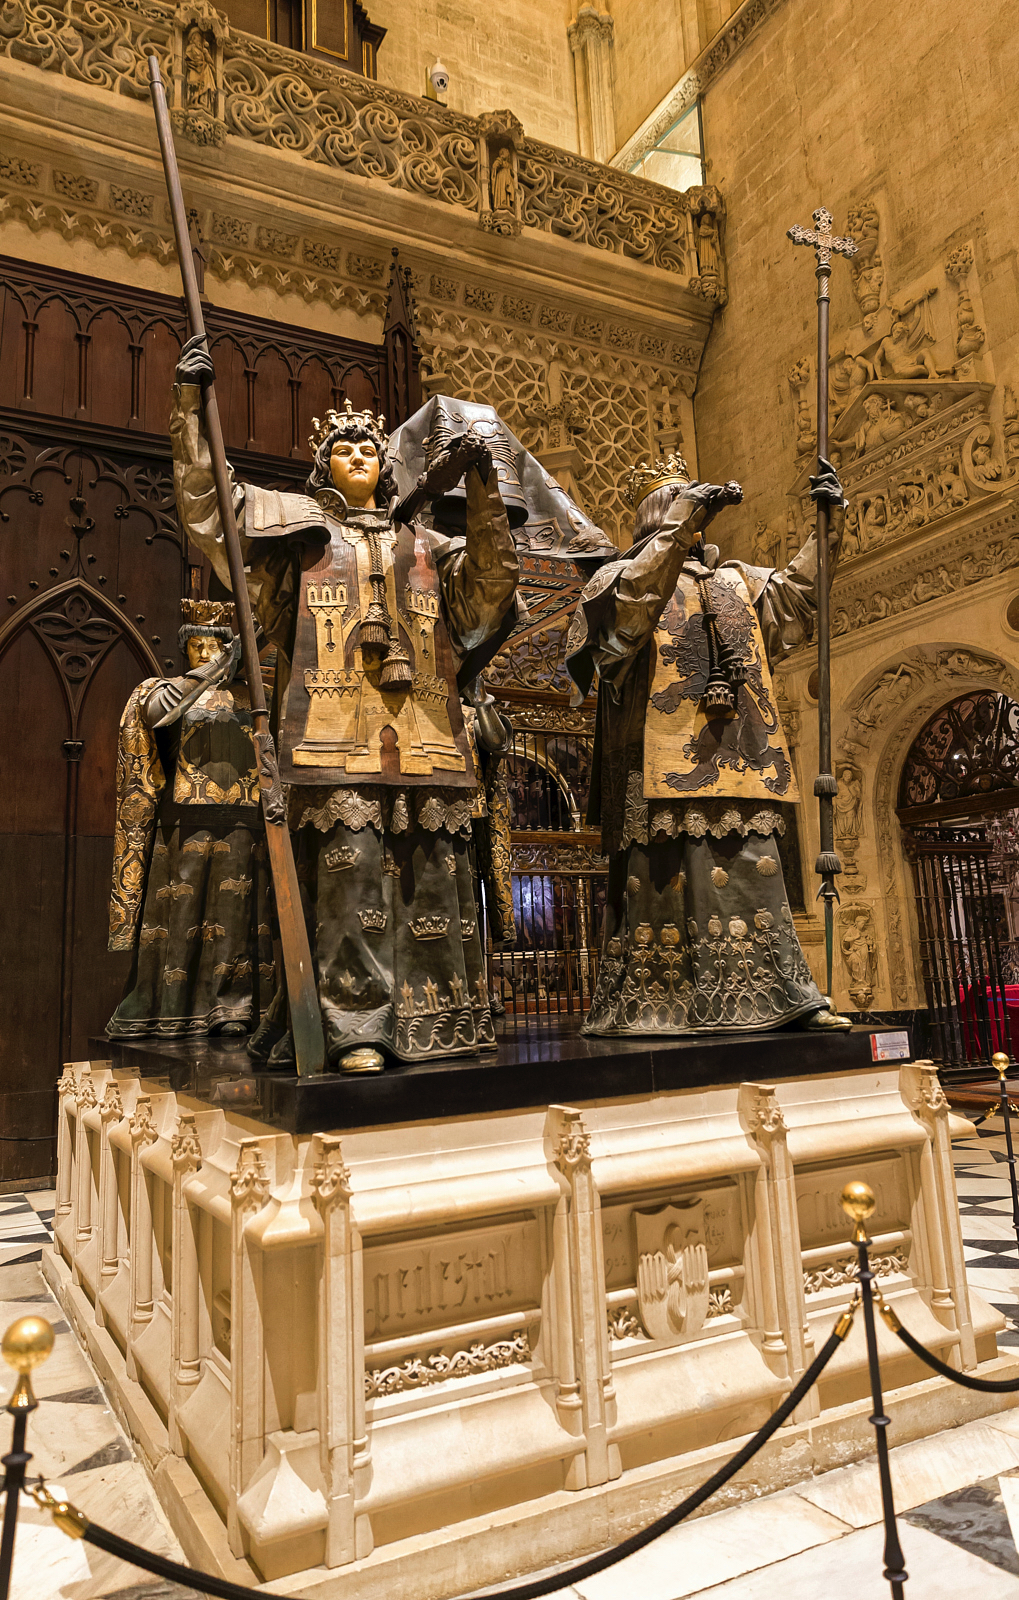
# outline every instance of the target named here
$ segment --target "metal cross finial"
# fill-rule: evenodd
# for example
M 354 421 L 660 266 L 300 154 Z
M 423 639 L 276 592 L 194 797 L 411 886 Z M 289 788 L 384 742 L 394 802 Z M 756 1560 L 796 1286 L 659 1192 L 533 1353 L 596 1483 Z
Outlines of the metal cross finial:
M 822 206 L 813 212 L 814 231 L 796 224 L 787 230 L 787 236 L 794 244 L 809 245 L 816 249 L 818 270 L 830 269 L 832 250 L 849 258 L 857 253 L 858 246 L 852 238 L 835 237 L 832 232 L 833 216 Z

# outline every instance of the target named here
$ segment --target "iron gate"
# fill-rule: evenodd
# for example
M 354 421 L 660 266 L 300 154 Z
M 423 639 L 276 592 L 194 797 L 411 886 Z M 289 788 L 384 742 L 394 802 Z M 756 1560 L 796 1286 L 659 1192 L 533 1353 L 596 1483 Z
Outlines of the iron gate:
M 971 827 L 915 829 L 905 833 L 906 849 L 912 864 L 917 905 L 921 964 L 931 1019 L 932 1052 L 949 1078 L 986 1074 L 992 1054 L 1005 1050 L 1014 1062 L 1019 1044 L 1019 992 L 1016 937 L 1019 921 L 1013 910 L 1014 889 L 1019 879 L 1019 863 L 1010 849 L 1003 849 L 999 828 L 983 824 Z

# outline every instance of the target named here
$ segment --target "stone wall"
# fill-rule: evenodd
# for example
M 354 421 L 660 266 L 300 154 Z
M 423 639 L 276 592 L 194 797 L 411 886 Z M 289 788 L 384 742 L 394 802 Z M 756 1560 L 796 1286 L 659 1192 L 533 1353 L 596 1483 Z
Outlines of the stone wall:
M 1019 64 L 1013 13 L 1004 0 L 991 0 L 971 15 L 963 38 L 950 0 L 906 0 L 891 9 L 877 0 L 836 0 L 826 6 L 784 0 L 758 6 L 760 21 L 705 87 L 703 111 L 708 177 L 728 195 L 727 254 L 730 297 L 707 346 L 695 403 L 701 475 L 720 481 L 735 474 L 747 490 L 742 509 L 717 526 L 724 551 L 771 563 L 794 554 L 812 523 L 806 489 L 815 427 L 814 254 L 789 243 L 785 231 L 823 203 L 861 245 L 853 263 L 836 259 L 832 281 L 832 437 L 850 500 L 848 532 L 833 595 L 833 728 L 836 765 L 848 765 L 862 790 L 842 909 L 869 928 L 871 1006 L 902 1006 L 923 998 L 916 965 L 912 891 L 895 812 L 899 778 L 911 740 L 935 708 L 977 685 L 1014 691 L 1017 636 L 1004 619 L 1009 600 L 1019 589 L 1019 417 L 1019 287 L 1012 223 L 1018 190 L 1007 105 Z M 801 650 L 780 673 L 781 692 L 800 729 L 800 782 L 808 795 L 816 765 L 816 707 L 807 690 L 817 655 Z M 802 831 L 806 882 L 817 847 L 815 807 L 807 803 Z M 836 962 L 836 1001 L 850 1006 L 848 973 Z
M 416 0 L 412 6 L 404 0 L 372 0 L 367 8 L 373 22 L 389 30 L 378 54 L 378 82 L 412 94 L 424 94 L 427 71 L 439 56 L 451 75 L 447 103 L 453 109 L 475 116 L 494 106 L 512 106 L 530 136 L 572 151 L 578 151 L 573 61 L 566 31 L 571 9 L 569 0 L 518 0 L 493 8 L 489 0 Z

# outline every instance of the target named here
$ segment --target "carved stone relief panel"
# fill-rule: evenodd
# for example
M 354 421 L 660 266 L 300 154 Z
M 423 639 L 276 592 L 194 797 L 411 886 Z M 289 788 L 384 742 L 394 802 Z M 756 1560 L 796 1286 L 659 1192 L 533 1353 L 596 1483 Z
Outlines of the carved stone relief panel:
M 736 1184 L 681 1193 L 663 1204 L 636 1207 L 629 1204 L 602 1205 L 606 1289 L 610 1298 L 609 1331 L 612 1340 L 650 1339 L 673 1344 L 698 1337 L 707 1321 L 732 1313 L 742 1294 L 742 1216 L 740 1191 Z M 632 1296 L 620 1293 L 632 1289 Z
M 841 1206 L 840 1197 L 845 1178 L 841 1170 L 823 1168 L 815 1171 L 799 1171 L 795 1177 L 801 1244 L 807 1250 L 846 1240 L 851 1227 Z M 910 1228 L 910 1199 L 905 1166 L 900 1156 L 886 1158 L 861 1159 L 857 1178 L 872 1187 L 877 1203 L 868 1227 L 872 1235 Z
M 843 973 L 843 982 L 857 1010 L 865 1011 L 871 1007 L 878 974 L 877 951 L 877 939 L 872 912 L 868 906 L 845 906 L 840 910 L 838 920 L 838 945 Z
M 413 1334 L 539 1306 L 541 1297 L 541 1252 L 538 1223 L 533 1217 L 465 1232 L 391 1244 L 364 1244 L 365 1337 L 369 1342 Z

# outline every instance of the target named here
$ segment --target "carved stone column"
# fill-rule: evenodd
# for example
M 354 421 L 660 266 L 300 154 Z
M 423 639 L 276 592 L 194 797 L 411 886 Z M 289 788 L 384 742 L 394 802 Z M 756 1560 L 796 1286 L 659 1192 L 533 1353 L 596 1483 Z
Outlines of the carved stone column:
M 269 1179 L 261 1144 L 257 1136 L 240 1139 L 237 1166 L 229 1178 L 232 1207 L 231 1246 L 231 1405 L 232 1421 L 230 1493 L 227 1511 L 228 1536 L 232 1553 L 240 1558 L 245 1553 L 236 1505 L 264 1453 L 263 1330 L 260 1304 L 261 1250 L 250 1250 L 244 1239 L 245 1227 L 269 1197 Z
M 70 1125 L 68 1101 L 77 1099 L 77 1079 L 72 1069 L 66 1064 L 57 1085 L 58 1104 L 57 1151 L 57 1171 L 54 1225 L 54 1233 L 65 1217 L 69 1216 L 73 1208 L 72 1188 L 73 1144 Z
M 813 1340 L 807 1322 L 794 1167 L 788 1151 L 786 1125 L 774 1086 L 745 1083 L 740 1088 L 741 1112 L 762 1160 L 755 1186 L 755 1220 L 753 1234 L 760 1272 L 764 1334 L 763 1349 L 773 1370 L 794 1385 L 814 1358 Z M 815 1386 L 795 1413 L 799 1421 L 819 1414 L 820 1406 Z
M 119 1265 L 118 1238 L 118 1197 L 115 1154 L 109 1141 L 113 1123 L 123 1120 L 124 1111 L 119 1088 L 115 1082 L 107 1082 L 99 1112 L 102 1128 L 99 1174 L 99 1223 L 97 1243 L 95 1316 L 98 1326 L 105 1326 L 105 1314 L 101 1298 L 103 1292 L 116 1276 Z
M 94 1085 L 90 1073 L 83 1073 L 78 1081 L 76 1097 L 77 1111 L 75 1141 L 75 1218 L 72 1263 L 72 1281 L 77 1284 L 82 1284 L 80 1257 L 92 1238 L 93 1228 L 92 1203 L 92 1170 L 84 1115 L 97 1105 Z
M 554 1267 L 556 1296 L 557 1351 L 560 1386 L 558 1406 L 562 1426 L 586 1439 L 586 1451 L 574 1457 L 565 1479 L 568 1489 L 590 1488 L 621 1475 L 618 1446 L 609 1443 L 608 1432 L 616 1417 L 608 1339 L 603 1240 L 599 1197 L 591 1169 L 590 1138 L 578 1110 L 554 1106 L 549 1108 L 554 1144 L 554 1160 L 565 1185 L 554 1219 Z
M 903 1066 L 899 1071 L 902 1096 L 929 1136 L 919 1152 L 921 1196 L 925 1225 L 922 1231 L 931 1293 L 930 1308 L 940 1322 L 959 1333 L 958 1358 L 963 1370 L 977 1366 L 975 1339 L 970 1316 L 969 1299 L 950 1139 L 948 1103 L 933 1065 L 925 1062 Z
M 580 154 L 606 164 L 616 152 L 616 138 L 612 70 L 614 27 L 612 17 L 589 4 L 579 7 L 576 19 L 568 25 L 568 36 L 574 59 L 578 113 Z
M 194 1113 L 181 1112 L 171 1141 L 172 1183 L 171 1349 L 171 1382 L 168 1427 L 170 1447 L 177 1454 L 185 1454 L 185 1444 L 178 1426 L 177 1415 L 199 1381 L 201 1373 L 199 1311 L 199 1266 L 194 1224 L 185 1189 L 186 1180 L 201 1167 L 202 1153 Z
M 335 1567 L 372 1553 L 373 1541 L 369 1517 L 356 1515 L 356 1500 L 366 1492 L 370 1461 L 365 1419 L 363 1277 L 361 1238 L 351 1216 L 349 1172 L 343 1161 L 340 1138 L 319 1133 L 315 1138 L 311 1189 L 324 1229 L 322 1266 L 318 1302 L 318 1353 L 319 1424 L 323 1473 L 329 1516 L 326 1538 L 326 1566 Z
M 141 1160 L 146 1145 L 156 1140 L 158 1133 L 153 1120 L 150 1095 L 139 1094 L 129 1125 L 132 1149 L 131 1159 L 130 1278 L 130 1301 L 126 1363 L 128 1377 L 138 1380 L 139 1373 L 134 1346 L 137 1338 L 151 1320 L 153 1312 L 152 1273 L 153 1239 L 151 1197 L 147 1178 Z

